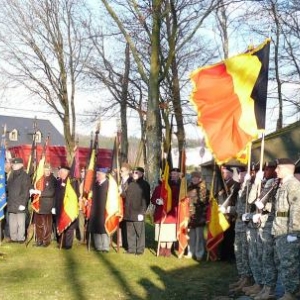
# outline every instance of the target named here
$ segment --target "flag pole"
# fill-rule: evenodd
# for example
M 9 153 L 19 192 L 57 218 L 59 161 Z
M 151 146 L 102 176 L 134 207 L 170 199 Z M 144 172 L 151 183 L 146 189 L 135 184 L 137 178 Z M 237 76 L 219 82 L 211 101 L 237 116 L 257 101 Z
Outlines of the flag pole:
M 260 164 L 259 171 L 261 171 L 262 173 L 263 165 L 264 154 L 265 142 L 265 138 L 264 131 L 262 132 L 261 147 L 260 160 Z M 258 194 L 260 194 L 261 188 L 261 181 L 259 184 L 258 190 Z
M 247 174 L 250 174 L 251 177 L 251 162 L 252 152 L 251 154 L 252 146 L 252 142 L 250 142 L 248 146 L 247 157 L 248 161 L 247 166 Z M 245 212 L 246 214 L 248 210 L 248 206 L 249 190 L 249 184 L 246 182 L 245 181 L 246 187 L 246 199 L 245 208 Z
M 165 170 L 164 171 L 164 173 L 166 172 L 166 168 L 168 165 L 168 169 L 170 167 L 169 164 L 169 159 L 173 157 L 169 157 L 171 148 L 172 137 L 173 121 L 173 116 L 175 115 L 171 115 L 171 121 L 169 129 L 169 134 L 166 134 L 167 152 L 167 156 L 165 160 L 165 163 L 164 168 L 163 167 L 161 168 Z M 160 219 L 159 225 L 158 238 L 158 242 L 156 256 L 159 256 L 160 245 L 161 241 L 161 228 L 167 216 L 167 211 L 164 211 L 165 204 L 164 203 L 163 209 L 164 217 Z M 163 181 L 161 187 L 161 192 L 160 192 L 162 195 L 163 185 Z M 166 177 L 167 184 L 168 184 L 168 180 L 170 179 Z M 164 199 L 164 201 L 167 201 L 167 199 Z M 169 175 L 169 170 L 168 171 L 168 177 Z M 163 155 L 164 151 L 162 151 L 162 153 Z M 164 175 L 165 176 L 166 174 L 165 173 Z
M 63 242 L 64 234 L 64 230 L 61 235 L 61 238 L 59 248 L 61 251 Z
M 211 205 L 212 199 L 214 196 L 214 185 L 216 178 L 215 180 L 216 176 L 216 164 L 214 160 L 213 170 L 212 179 L 211 181 L 210 192 L 209 200 L 210 204 L 210 211 L 211 209 Z M 209 261 L 210 255 L 210 251 L 207 251 L 207 256 L 206 260 Z M 211 221 L 210 219 L 207 223 Z M 209 223 L 208 226 L 209 228 Z
M 158 231 L 158 241 L 156 255 L 158 258 L 159 254 L 160 246 L 161 238 L 160 234 L 161 228 L 161 219 L 160 221 Z M 162 171 L 165 167 L 163 164 L 164 160 L 164 151 L 163 142 L 162 140 L 161 146 L 161 150 L 162 156 L 161 154 L 162 168 L 161 167 Z M 161 188 L 162 190 L 162 185 Z
M 118 130 L 115 140 L 115 146 L 116 164 L 116 176 L 117 184 L 119 187 L 120 181 L 120 172 L 119 155 L 119 136 L 120 132 Z M 122 238 L 121 235 L 119 223 L 118 221 L 117 232 L 117 253 L 119 253 L 120 249 L 120 239 Z

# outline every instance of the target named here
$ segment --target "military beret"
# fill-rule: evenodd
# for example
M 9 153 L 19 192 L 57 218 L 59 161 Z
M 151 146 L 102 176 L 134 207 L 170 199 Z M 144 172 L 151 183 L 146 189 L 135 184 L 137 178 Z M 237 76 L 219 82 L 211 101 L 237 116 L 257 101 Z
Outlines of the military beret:
M 144 168 L 140 167 L 135 167 L 133 171 L 138 171 L 142 173 L 144 173 Z
M 227 166 L 222 166 L 222 169 L 225 170 L 229 171 L 229 172 L 233 173 L 233 169 L 231 167 Z
M 12 159 L 12 164 L 23 164 L 23 159 L 18 157 Z
M 237 169 L 238 174 L 239 173 L 244 172 L 246 172 L 246 167 L 244 166 L 239 166 Z
M 264 166 L 264 170 L 266 168 L 276 168 L 277 164 L 276 161 L 272 161 L 268 162 L 265 162 Z
M 278 165 L 294 165 L 294 161 L 290 160 L 292 159 L 286 158 L 278 158 L 280 159 L 276 159 L 277 166 Z
M 97 172 L 106 173 L 104 174 L 108 173 L 109 169 L 107 168 L 100 168 L 100 167 L 96 169 Z

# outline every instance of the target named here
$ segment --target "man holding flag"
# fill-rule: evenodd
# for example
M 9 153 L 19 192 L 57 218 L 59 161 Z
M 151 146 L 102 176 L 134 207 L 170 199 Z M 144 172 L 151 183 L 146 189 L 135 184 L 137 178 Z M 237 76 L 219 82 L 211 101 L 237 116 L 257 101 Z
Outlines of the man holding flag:
M 36 189 L 34 190 L 30 190 L 31 193 L 39 197 L 39 201 L 38 210 L 35 210 L 34 220 L 36 228 L 36 246 L 40 247 L 41 246 L 46 247 L 50 245 L 51 240 L 52 226 L 53 220 L 52 216 L 52 212 L 54 212 L 55 200 L 55 195 L 57 180 L 51 172 L 51 167 L 48 163 L 43 166 L 43 173 L 40 179 L 42 184 L 40 186 L 41 190 Z
M 93 243 L 96 250 L 105 253 L 109 252 L 109 244 L 110 240 L 105 228 L 105 209 L 107 198 L 109 183 L 107 176 L 108 168 L 96 168 L 96 178 L 95 182 L 93 186 L 93 193 L 90 218 L 88 225 L 88 230 L 92 235 Z
M 62 248 L 67 249 L 71 249 L 73 244 L 74 232 L 77 226 L 77 220 L 79 211 L 77 194 L 71 184 L 71 180 L 69 175 L 70 167 L 66 166 L 61 166 L 59 173 L 59 179 L 57 184 L 56 195 L 56 202 L 55 206 L 56 220 L 58 239 L 60 249 Z

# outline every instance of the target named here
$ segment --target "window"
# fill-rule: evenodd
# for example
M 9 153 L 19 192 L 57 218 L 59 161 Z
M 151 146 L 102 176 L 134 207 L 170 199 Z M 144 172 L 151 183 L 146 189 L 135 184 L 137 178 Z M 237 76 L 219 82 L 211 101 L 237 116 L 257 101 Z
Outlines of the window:
M 17 129 L 13 129 L 13 130 L 9 132 L 9 140 L 12 141 L 18 141 L 18 133 Z
M 35 135 L 35 142 L 37 143 L 41 143 L 42 137 L 42 135 L 40 131 L 37 131 Z

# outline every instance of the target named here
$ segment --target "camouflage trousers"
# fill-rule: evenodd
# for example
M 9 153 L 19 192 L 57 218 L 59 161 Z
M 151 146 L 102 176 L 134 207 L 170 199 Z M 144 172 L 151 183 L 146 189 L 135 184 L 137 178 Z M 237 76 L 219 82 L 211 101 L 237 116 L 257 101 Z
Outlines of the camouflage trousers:
M 286 292 L 294 293 L 298 290 L 299 286 L 299 256 L 300 242 L 299 238 L 294 242 L 287 242 L 287 235 L 282 235 L 275 238 L 275 262 L 278 267 L 279 265 L 279 273 L 284 287 Z
M 255 283 L 261 285 L 263 284 L 262 269 L 262 245 L 261 241 L 258 237 L 258 229 L 253 227 L 248 227 L 246 231 L 247 237 L 248 247 L 248 251 L 249 263 L 250 267 Z
M 259 228 L 258 232 L 258 236 L 259 242 L 262 246 L 262 276 L 263 284 L 264 284 L 270 287 L 276 287 L 278 273 L 276 265 L 275 266 L 274 251 L 275 243 L 274 236 L 271 235 L 272 225 L 273 224 L 265 224 L 267 225 L 263 228 Z
M 235 256 L 236 260 L 236 266 L 239 276 L 245 276 L 249 277 L 252 275 L 251 270 L 249 264 L 248 250 L 248 246 L 246 233 L 245 231 L 243 232 L 235 232 L 234 249 Z

